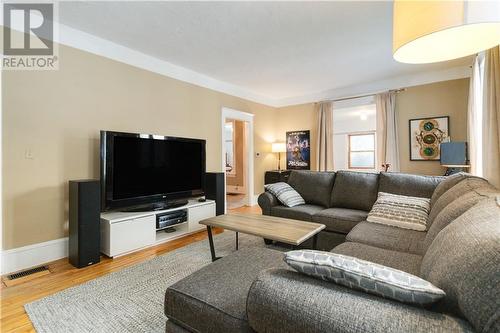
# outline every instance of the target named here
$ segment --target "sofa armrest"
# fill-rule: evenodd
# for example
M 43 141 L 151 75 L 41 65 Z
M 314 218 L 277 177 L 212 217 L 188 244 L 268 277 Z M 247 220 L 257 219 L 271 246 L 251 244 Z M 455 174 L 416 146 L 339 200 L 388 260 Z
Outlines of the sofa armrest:
M 464 320 L 440 313 L 434 312 L 349 289 L 333 283 L 312 278 L 291 270 L 280 269 L 263 270 L 253 283 L 249 291 L 247 302 L 247 314 L 250 326 L 258 332 L 312 332 L 378 332 L 382 333 L 399 332 L 473 332 L 472 327 Z
M 259 205 L 262 210 L 263 215 L 271 215 L 271 208 L 280 204 L 278 200 L 274 195 L 269 192 L 265 192 L 261 193 L 258 198 L 258 203 Z

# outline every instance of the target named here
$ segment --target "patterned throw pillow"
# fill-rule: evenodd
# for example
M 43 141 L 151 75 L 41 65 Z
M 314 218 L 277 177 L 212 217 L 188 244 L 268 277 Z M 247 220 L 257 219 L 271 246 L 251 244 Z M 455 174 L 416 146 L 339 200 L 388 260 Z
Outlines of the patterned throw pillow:
M 265 189 L 277 197 L 277 199 L 287 207 L 292 207 L 300 205 L 305 204 L 305 202 L 298 192 L 293 189 L 289 184 L 282 182 L 270 184 L 265 185 Z
M 383 192 L 379 192 L 377 200 L 368 215 L 367 221 L 392 226 L 419 231 L 425 231 L 427 227 L 427 222 L 430 209 L 430 199 L 426 198 L 414 197 L 392 194 Z
M 364 291 L 364 292 L 410 304 L 424 305 L 434 303 L 446 295 L 444 291 L 438 288 L 429 282 L 411 274 L 378 264 L 348 256 L 327 252 L 308 250 L 298 250 L 285 253 L 284 261 L 298 272 L 328 281 L 331 281 L 349 288 Z

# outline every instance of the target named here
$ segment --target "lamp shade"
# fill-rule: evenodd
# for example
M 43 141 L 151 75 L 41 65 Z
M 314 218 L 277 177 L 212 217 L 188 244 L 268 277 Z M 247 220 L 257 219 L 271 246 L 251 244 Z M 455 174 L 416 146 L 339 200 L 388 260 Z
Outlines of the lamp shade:
M 440 161 L 441 165 L 451 167 L 458 167 L 467 165 L 467 147 L 466 142 L 448 142 L 440 144 Z
M 285 143 L 272 143 L 272 152 L 275 153 L 279 153 L 286 152 L 286 148 Z
M 496 0 L 476 1 L 425 1 L 395 0 L 393 14 L 393 55 L 395 60 L 399 62 L 416 64 L 423 63 L 430 63 L 454 59 L 470 55 L 493 47 L 500 44 L 500 1 Z

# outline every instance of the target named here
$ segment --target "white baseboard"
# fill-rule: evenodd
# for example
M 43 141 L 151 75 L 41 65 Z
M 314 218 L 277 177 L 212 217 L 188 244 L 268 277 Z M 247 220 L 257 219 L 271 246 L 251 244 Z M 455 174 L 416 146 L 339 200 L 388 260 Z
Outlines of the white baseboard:
M 62 238 L 58 239 L 17 248 L 1 251 L 0 272 L 2 275 L 37 266 L 53 261 L 67 257 L 68 257 L 68 238 Z M 250 205 L 252 206 L 257 204 L 258 194 L 250 197 L 251 200 Z
M 3 251 L 1 253 L 1 273 L 2 275 L 40 265 L 56 260 L 68 257 L 68 238 L 63 238 L 49 241 Z

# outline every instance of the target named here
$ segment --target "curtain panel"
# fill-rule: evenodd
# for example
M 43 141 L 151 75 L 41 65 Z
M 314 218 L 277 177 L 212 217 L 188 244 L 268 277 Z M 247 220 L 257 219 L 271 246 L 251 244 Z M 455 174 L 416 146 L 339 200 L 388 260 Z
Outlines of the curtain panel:
M 334 171 L 333 158 L 334 151 L 333 142 L 334 138 L 333 129 L 333 102 L 322 102 L 317 104 L 318 120 L 317 142 L 316 149 L 317 153 L 316 158 L 316 163 L 318 171 Z
M 389 171 L 400 172 L 399 157 L 399 145 L 396 114 L 395 107 L 395 92 L 378 93 L 375 97 L 377 121 L 377 157 L 378 169 L 382 170 L 382 164 L 390 164 Z
M 470 173 L 477 176 L 483 176 L 483 160 L 482 153 L 483 147 L 482 143 L 483 121 L 483 89 L 484 67 L 484 55 L 481 54 L 474 57 L 472 72 L 470 82 L 468 103 L 467 126 L 468 149 L 470 164 Z
M 500 45 L 486 51 L 484 64 L 483 103 L 483 166 L 483 176 L 499 189 L 500 187 Z

